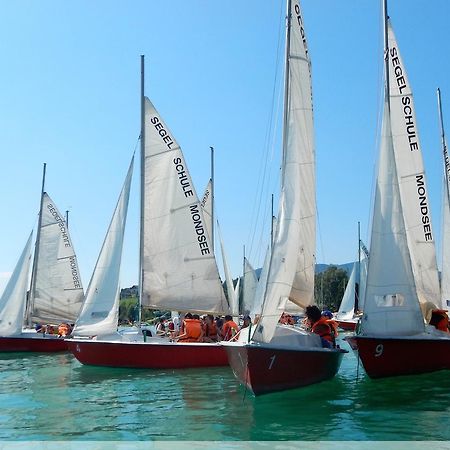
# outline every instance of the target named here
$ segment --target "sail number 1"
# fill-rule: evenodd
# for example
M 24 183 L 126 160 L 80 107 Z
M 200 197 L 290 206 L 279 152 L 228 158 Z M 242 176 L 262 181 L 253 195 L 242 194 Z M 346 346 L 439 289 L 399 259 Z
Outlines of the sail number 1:
M 271 369 L 275 361 L 276 357 L 276 355 L 273 355 L 273 356 L 269 358 L 270 362 L 268 369 L 268 370 L 272 370 Z

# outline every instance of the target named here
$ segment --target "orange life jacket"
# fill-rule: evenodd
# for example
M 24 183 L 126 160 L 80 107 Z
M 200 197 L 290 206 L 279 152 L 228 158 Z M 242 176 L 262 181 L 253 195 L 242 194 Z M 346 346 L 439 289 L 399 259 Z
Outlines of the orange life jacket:
M 328 319 L 325 317 L 321 317 L 318 321 L 313 324 L 311 330 L 312 332 L 317 334 L 324 339 L 334 344 L 334 340 L 332 332 L 332 328 L 328 322 Z
M 205 335 L 208 337 L 217 337 L 217 334 L 218 332 L 216 324 L 213 322 L 210 324 L 206 324 L 205 327 Z
M 194 342 L 198 341 L 198 339 L 201 335 L 202 334 L 202 330 L 201 321 L 198 319 L 185 319 L 184 322 L 184 327 L 186 336 L 180 338 L 180 341 Z
M 430 322 L 430 324 L 434 326 L 439 330 L 445 332 L 449 332 L 449 319 L 447 315 L 445 310 L 432 310 L 432 316 Z
M 238 327 L 236 323 L 232 320 L 229 321 L 225 322 L 222 328 L 223 340 L 230 340 L 233 336 L 233 329 L 235 335 L 238 331 Z

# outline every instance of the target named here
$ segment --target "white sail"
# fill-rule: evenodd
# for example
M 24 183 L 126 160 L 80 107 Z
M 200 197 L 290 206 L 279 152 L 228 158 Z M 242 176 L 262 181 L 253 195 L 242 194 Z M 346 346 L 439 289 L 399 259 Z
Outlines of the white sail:
M 337 313 L 336 318 L 340 320 L 347 320 L 352 319 L 355 313 L 356 299 L 358 303 L 358 308 L 361 312 L 364 307 L 364 301 L 367 275 L 368 255 L 367 250 L 361 240 L 360 242 L 361 253 L 363 254 L 361 261 L 354 262 L 352 269 L 339 309 Z M 356 289 L 357 283 L 359 286 L 358 290 Z
M 208 312 L 228 312 L 227 304 L 219 277 L 218 271 L 200 202 L 197 196 L 180 147 L 149 99 L 145 97 L 145 130 L 144 201 L 143 222 L 144 242 L 142 268 L 142 305 L 170 310 Z
M 107 232 L 86 293 L 86 297 L 83 307 L 74 327 L 73 334 L 77 336 L 86 336 L 110 334 L 117 330 L 119 307 L 120 292 L 119 279 L 124 235 L 134 161 L 133 157 Z
M 447 310 L 450 306 L 450 207 L 448 185 L 450 181 L 447 172 L 447 177 L 445 181 L 446 186 L 444 186 L 443 201 L 443 218 L 442 241 L 442 261 L 441 284 L 441 307 Z M 447 165 L 448 163 L 448 155 L 447 157 Z
M 444 310 L 450 308 L 450 200 L 450 163 L 445 136 L 441 108 L 440 110 L 441 128 L 442 136 L 443 158 L 444 164 L 443 193 L 442 212 L 443 216 L 442 231 L 442 260 L 441 283 L 441 306 Z M 440 92 L 439 94 L 439 107 L 440 105 Z
M 17 335 L 22 332 L 22 328 L 26 301 L 31 251 L 32 233 L 31 233 L 13 272 L 0 299 L 0 336 L 6 336 Z
M 37 268 L 35 268 L 35 291 L 31 293 L 32 320 L 37 322 L 54 323 L 66 322 L 74 323 L 78 315 L 84 298 L 83 289 L 75 253 L 66 224 L 62 216 L 46 192 L 43 196 L 42 216 L 39 242 L 35 245 L 38 250 Z
M 430 301 L 436 305 L 440 304 L 440 295 L 434 235 L 432 228 L 430 207 L 426 180 L 412 94 L 406 72 L 390 22 L 388 22 L 389 68 L 389 85 L 392 139 L 397 168 L 397 173 L 409 248 L 418 297 L 421 303 Z
M 258 284 L 258 278 L 254 269 L 246 257 L 244 257 L 244 263 L 243 286 L 243 294 L 242 298 L 243 310 L 245 314 L 250 313 L 254 304 L 257 286 Z
M 338 312 L 336 318 L 340 320 L 345 320 L 352 319 L 354 315 L 355 299 L 355 287 L 357 272 L 357 267 L 358 263 L 356 261 L 353 265 L 350 277 L 347 284 Z
M 227 288 L 228 300 L 230 308 L 230 313 L 236 318 L 239 314 L 239 308 L 238 297 L 235 291 L 232 278 L 227 260 L 224 246 L 222 236 L 220 230 L 219 224 L 217 222 L 217 228 L 219 236 L 223 265 L 225 276 L 225 281 Z
M 285 114 L 283 148 L 282 181 L 278 219 L 271 259 L 269 274 L 261 321 L 254 335 L 255 340 L 269 342 L 274 334 L 276 325 L 288 299 L 300 306 L 304 307 L 312 303 L 314 290 L 314 269 L 316 205 L 315 198 L 315 159 L 313 137 L 313 122 L 310 62 L 301 12 L 298 2 L 291 2 L 288 15 L 291 25 L 288 29 L 287 49 Z
M 360 333 L 370 335 L 409 335 L 419 333 L 424 330 L 424 323 L 419 305 L 412 269 L 407 237 L 403 216 L 403 211 L 396 168 L 390 123 L 389 109 L 387 99 L 385 105 L 380 150 L 380 156 L 376 186 L 370 250 L 365 301 Z
M 202 209 L 203 207 L 204 218 L 208 235 L 210 238 L 214 235 L 212 234 L 213 228 L 213 216 L 212 205 L 213 207 L 212 198 L 212 180 L 210 179 L 205 190 L 201 203 Z
M 264 298 L 264 294 L 266 290 L 269 270 L 270 261 L 271 253 L 271 247 L 267 247 L 266 253 L 263 265 L 258 281 L 255 292 L 253 303 L 250 308 L 250 315 L 253 320 L 258 314 L 260 316 L 262 313 L 262 306 Z

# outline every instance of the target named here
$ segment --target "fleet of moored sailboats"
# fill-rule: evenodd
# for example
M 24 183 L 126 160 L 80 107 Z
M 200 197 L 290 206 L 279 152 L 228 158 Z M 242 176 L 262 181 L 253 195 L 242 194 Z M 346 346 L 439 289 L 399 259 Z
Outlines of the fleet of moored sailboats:
M 338 371 L 346 349 L 325 347 L 319 335 L 299 326 L 283 325 L 278 322 L 285 311 L 300 311 L 314 303 L 314 284 L 316 233 L 316 188 L 311 63 L 300 5 L 297 0 L 287 0 L 286 18 L 284 105 L 280 199 L 278 214 L 270 246 L 259 278 L 248 260 L 244 257 L 242 285 L 234 287 L 219 232 L 228 296 L 224 293 L 214 253 L 213 175 L 202 199 L 198 198 L 180 146 L 152 103 L 144 94 L 144 60 L 141 56 L 141 112 L 139 298 L 140 307 L 207 314 L 250 314 L 255 321 L 232 341 L 214 342 L 177 342 L 157 336 L 149 336 L 139 328 L 124 333 L 118 330 L 121 261 L 134 161 L 133 156 L 85 296 L 66 222 L 44 189 L 45 164 L 38 224 L 30 286 L 28 282 L 31 257 L 32 235 L 28 240 L 0 301 L 0 352 L 70 350 L 82 364 L 130 368 L 173 369 L 230 365 L 238 381 L 256 395 L 304 386 L 333 378 Z M 434 237 L 427 195 L 427 186 L 411 90 L 384 0 L 385 72 L 384 110 L 369 253 L 358 237 L 358 263 L 354 265 L 336 320 L 342 328 L 356 331 L 348 340 L 357 353 L 368 375 L 373 378 L 421 373 L 450 368 L 450 335 L 428 324 L 430 312 L 446 310 L 450 305 L 450 165 L 446 146 L 439 89 L 438 95 L 444 162 L 442 276 L 439 282 Z M 67 339 L 35 330 L 34 323 L 75 323 L 71 337 Z M 242 307 L 239 312 L 239 290 Z

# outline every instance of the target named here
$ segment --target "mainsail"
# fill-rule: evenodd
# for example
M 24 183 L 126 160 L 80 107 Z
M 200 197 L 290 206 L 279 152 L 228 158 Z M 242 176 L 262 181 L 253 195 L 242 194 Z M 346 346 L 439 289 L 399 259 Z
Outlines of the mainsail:
M 269 342 L 273 336 L 277 322 L 284 309 L 288 299 L 303 308 L 313 302 L 314 283 L 316 202 L 315 197 L 315 155 L 314 151 L 312 97 L 310 62 L 301 11 L 297 2 L 288 2 L 288 22 L 286 42 L 286 55 L 285 108 L 283 143 L 282 178 L 278 219 L 272 252 L 266 291 L 263 304 L 262 317 L 253 337 L 257 341 Z
M 361 322 L 360 334 L 379 335 L 393 334 L 398 335 L 410 335 L 424 331 L 424 324 L 418 300 L 414 279 L 403 214 L 403 208 L 398 181 L 396 160 L 394 154 L 388 98 L 385 100 L 378 172 L 375 196 L 366 292 L 363 318 Z
M 400 194 L 412 266 L 418 298 L 421 303 L 431 302 L 438 306 L 440 302 L 440 294 L 434 235 L 431 223 L 431 215 L 425 173 L 412 93 L 404 66 L 390 21 L 388 21 L 389 71 L 390 119 L 393 146 Z
M 114 333 L 117 329 L 119 307 L 120 291 L 119 280 L 124 234 L 126 222 L 134 159 L 133 156 L 114 212 L 86 293 L 86 297 L 83 307 L 74 327 L 73 334 L 79 336 L 88 336 Z
M 32 233 L 31 233 L 13 272 L 0 299 L 0 336 L 8 336 L 21 334 L 22 330 L 28 284 L 29 271 L 31 251 Z
M 34 269 L 35 278 L 30 296 L 31 316 L 33 321 L 48 323 L 75 322 L 83 302 L 84 294 L 75 253 L 65 221 L 53 202 L 47 193 L 43 193 L 41 216 L 41 224 L 35 251 L 39 252 L 36 259 L 37 265 Z
M 149 99 L 145 97 L 145 126 L 144 183 L 143 240 L 142 283 L 142 305 L 157 309 L 162 308 L 167 310 L 227 313 L 228 309 L 224 294 L 200 202 L 196 193 L 180 147 Z

